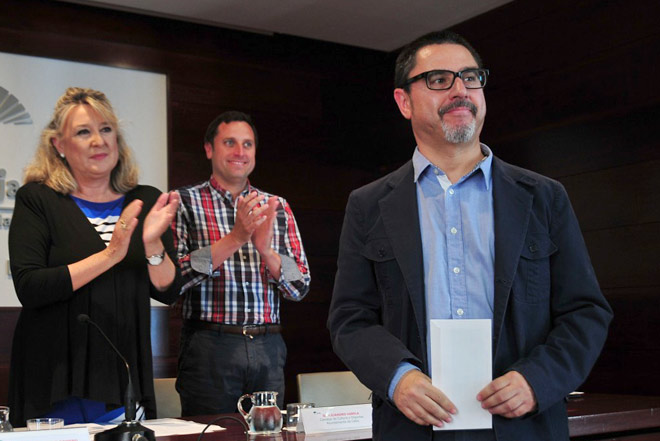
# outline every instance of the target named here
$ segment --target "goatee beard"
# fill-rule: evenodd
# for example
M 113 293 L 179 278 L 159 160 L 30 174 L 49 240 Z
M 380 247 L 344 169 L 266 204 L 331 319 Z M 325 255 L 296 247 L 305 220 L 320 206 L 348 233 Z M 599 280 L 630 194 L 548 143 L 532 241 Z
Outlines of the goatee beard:
M 441 126 L 444 132 L 446 140 L 450 143 L 456 144 L 460 144 L 465 143 L 473 139 L 476 131 L 476 122 L 477 121 L 473 120 L 465 124 L 454 126 L 447 123 L 443 120 L 441 120 Z
M 476 130 L 476 120 L 474 119 L 468 123 L 456 126 L 452 126 L 444 121 L 443 116 L 448 112 L 459 107 L 465 107 L 469 109 L 472 114 L 476 117 L 477 109 L 473 103 L 467 100 L 462 99 L 456 101 L 441 109 L 438 111 L 441 121 L 441 126 L 445 134 L 446 140 L 451 143 L 456 144 L 466 143 L 472 139 Z

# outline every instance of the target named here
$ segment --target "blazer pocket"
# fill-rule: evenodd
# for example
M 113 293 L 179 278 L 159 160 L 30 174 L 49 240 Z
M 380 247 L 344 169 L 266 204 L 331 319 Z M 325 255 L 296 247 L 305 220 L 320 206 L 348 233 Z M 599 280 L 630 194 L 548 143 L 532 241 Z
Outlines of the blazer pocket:
M 536 303 L 547 300 L 550 296 L 551 281 L 550 268 L 550 256 L 556 252 L 558 248 L 550 239 L 548 236 L 528 235 L 521 253 L 518 270 L 518 285 L 523 289 L 514 290 L 514 299 L 530 303 Z
M 400 271 L 396 262 L 390 242 L 387 238 L 376 238 L 367 241 L 361 254 L 371 262 L 379 291 L 384 296 L 387 303 L 392 305 L 392 299 L 390 294 L 393 287 L 393 280 Z
M 383 262 L 394 258 L 393 251 L 390 243 L 387 238 L 378 238 L 374 239 L 368 240 L 361 254 L 368 259 L 377 262 Z

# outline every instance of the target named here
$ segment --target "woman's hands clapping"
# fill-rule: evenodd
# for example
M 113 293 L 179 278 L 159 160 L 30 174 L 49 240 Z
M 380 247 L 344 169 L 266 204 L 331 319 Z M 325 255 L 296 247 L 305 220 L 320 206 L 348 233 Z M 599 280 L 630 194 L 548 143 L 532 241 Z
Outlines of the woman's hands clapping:
M 124 259 L 127 255 L 131 237 L 139 222 L 138 217 L 144 205 L 142 200 L 134 200 L 124 208 L 116 224 L 110 242 L 105 249 L 82 260 L 68 265 L 73 291 L 77 290 Z M 161 194 L 152 208 L 145 218 L 143 226 L 143 237 L 145 256 L 164 253 L 164 246 L 161 240 L 161 236 L 170 225 L 176 214 L 180 199 L 177 193 L 172 192 Z M 170 286 L 175 276 L 175 268 L 173 263 L 166 254 L 163 265 L 149 266 L 149 273 L 152 284 L 158 289 L 162 291 Z
M 138 224 L 137 217 L 142 209 L 144 203 L 140 200 L 134 200 L 124 208 L 115 226 L 114 232 L 105 252 L 113 264 L 120 262 L 126 256 L 132 235 Z
M 152 208 L 145 218 L 143 228 L 143 239 L 146 255 L 162 253 L 163 248 L 160 238 L 171 224 L 177 211 L 180 199 L 178 194 L 174 192 L 161 194 Z M 115 264 L 121 261 L 126 256 L 132 235 L 138 224 L 137 218 L 143 207 L 143 202 L 139 200 L 134 200 L 125 207 L 116 225 L 110 242 L 106 250 L 106 254 Z
M 180 200 L 178 193 L 174 192 L 161 194 L 152 208 L 145 218 L 143 229 L 143 239 L 147 255 L 150 254 L 150 248 L 160 243 L 160 238 L 171 224 L 176 214 Z M 162 245 L 160 249 L 152 252 L 162 252 Z

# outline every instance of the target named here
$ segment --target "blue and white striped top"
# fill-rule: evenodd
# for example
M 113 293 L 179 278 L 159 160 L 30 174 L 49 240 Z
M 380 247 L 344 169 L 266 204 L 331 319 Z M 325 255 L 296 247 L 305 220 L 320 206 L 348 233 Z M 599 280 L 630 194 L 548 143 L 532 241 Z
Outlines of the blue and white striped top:
M 100 236 L 107 247 L 114 231 L 115 226 L 118 221 L 122 211 L 124 200 L 124 195 L 114 201 L 106 202 L 92 202 L 72 196 L 72 198 L 83 212 Z

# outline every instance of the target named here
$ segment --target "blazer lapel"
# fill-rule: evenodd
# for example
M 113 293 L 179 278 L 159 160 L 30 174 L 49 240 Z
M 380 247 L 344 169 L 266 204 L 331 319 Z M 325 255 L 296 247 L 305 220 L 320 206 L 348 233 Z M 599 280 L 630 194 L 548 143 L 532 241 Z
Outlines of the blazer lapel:
M 423 279 L 423 259 L 417 199 L 412 162 L 408 162 L 395 173 L 391 177 L 387 183 L 392 189 L 390 193 L 379 201 L 382 218 L 386 233 L 392 245 L 394 255 L 401 269 L 408 290 L 410 294 L 416 322 L 425 348 L 426 321 Z
M 494 212 L 495 247 L 494 280 L 495 284 L 494 295 L 494 345 L 496 349 L 503 322 L 513 281 L 520 257 L 526 234 L 533 201 L 533 197 L 518 181 L 522 182 L 528 185 L 535 185 L 535 181 L 527 176 L 519 174 L 515 170 L 497 158 L 493 160 L 493 190 Z

